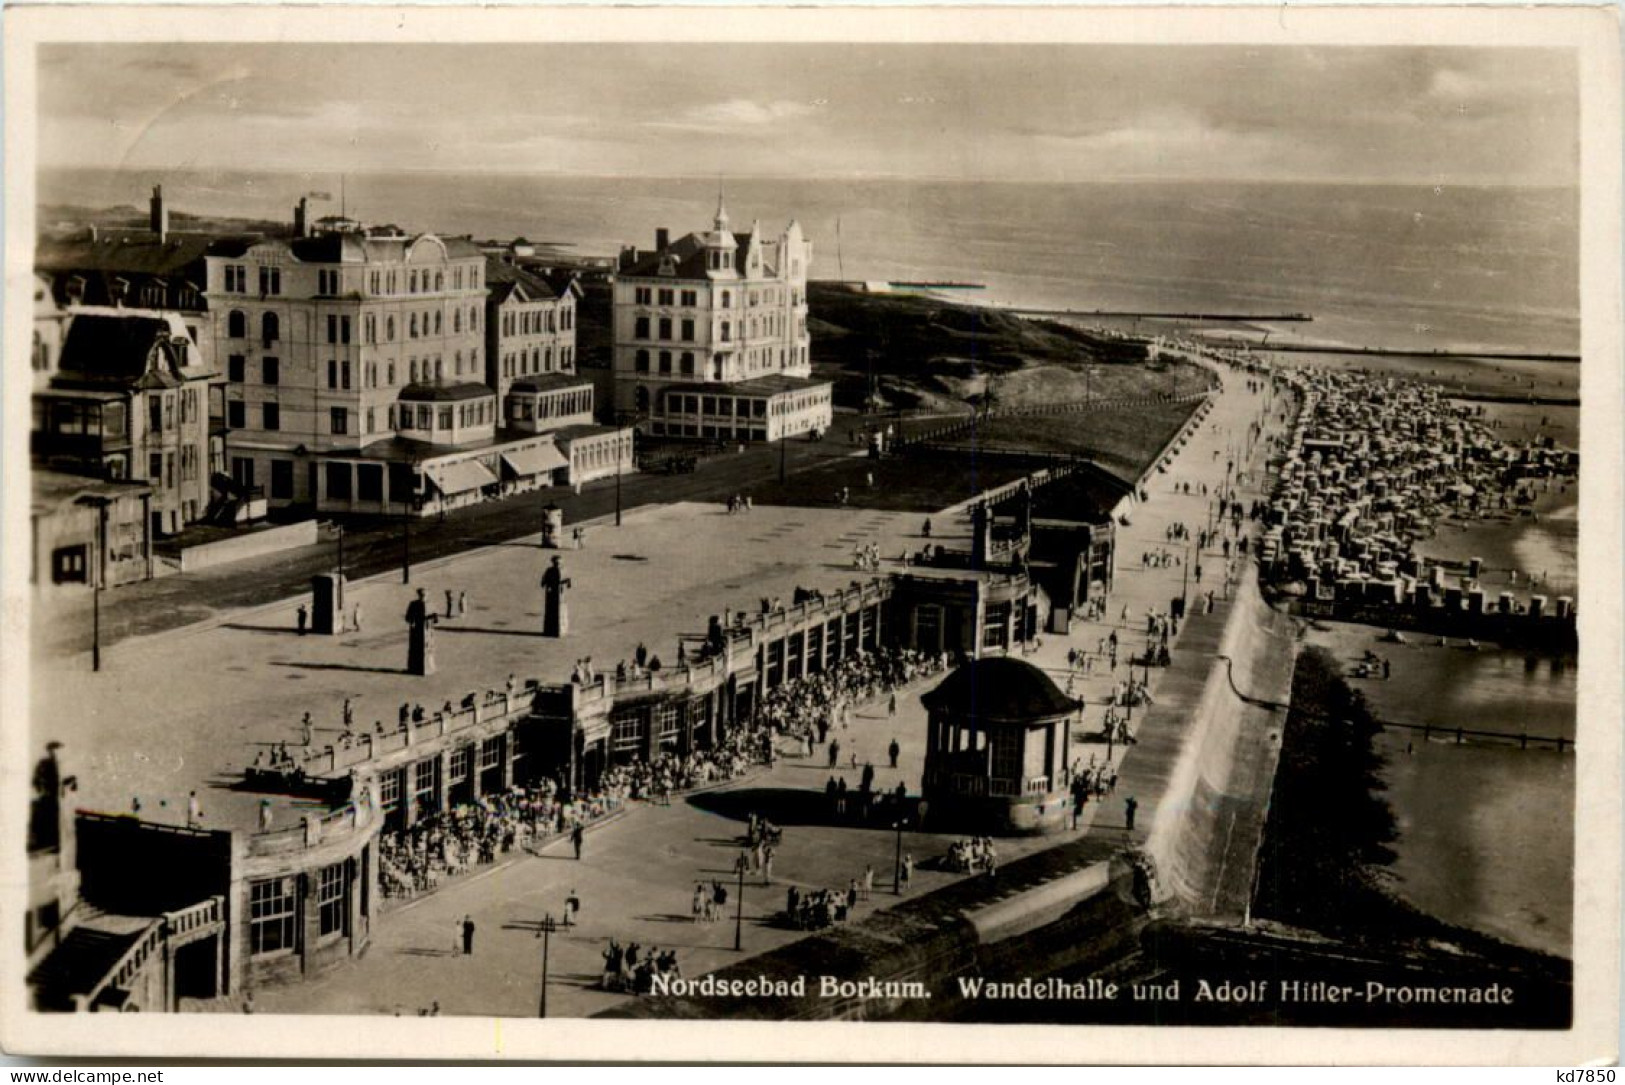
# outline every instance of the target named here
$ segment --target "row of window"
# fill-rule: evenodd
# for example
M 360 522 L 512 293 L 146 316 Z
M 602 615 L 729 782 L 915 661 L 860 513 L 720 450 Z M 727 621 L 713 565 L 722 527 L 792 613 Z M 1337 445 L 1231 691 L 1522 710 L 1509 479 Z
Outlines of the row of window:
M 462 428 L 495 423 L 496 411 L 494 400 L 480 399 L 457 405 L 442 405 L 437 408 L 422 404 L 403 404 L 389 407 L 390 428 L 400 430 L 413 430 L 427 432 L 451 430 L 454 426 Z
M 683 290 L 677 292 L 670 288 L 655 289 L 647 287 L 638 287 L 634 289 L 635 303 L 641 305 L 657 304 L 664 306 L 674 305 L 674 298 L 681 297 L 675 303 L 685 307 L 692 308 L 697 306 L 697 290 Z M 724 297 L 729 294 L 725 290 Z M 654 300 L 658 295 L 658 303 Z
M 521 396 L 510 397 L 509 416 L 516 421 L 527 421 L 567 417 L 591 412 L 592 408 L 592 390 L 588 388 L 535 397 Z
M 408 338 L 414 339 L 444 334 L 444 312 L 437 310 L 409 313 L 407 324 Z M 326 342 L 332 344 L 351 343 L 351 315 L 328 314 L 326 320 Z M 469 306 L 465 322 L 463 308 L 452 310 L 452 334 L 463 334 L 465 326 L 469 332 L 477 332 L 480 326 L 479 306 Z M 228 339 L 247 339 L 249 323 L 247 315 L 242 310 L 232 310 L 227 315 Z M 261 340 L 268 345 L 280 340 L 280 316 L 273 311 L 261 315 Z M 376 314 L 366 314 L 363 319 L 365 343 L 374 344 L 378 342 L 378 320 Z M 392 313 L 384 319 L 384 342 L 394 342 L 396 335 L 396 319 Z
M 646 340 L 651 338 L 651 319 L 647 316 L 635 317 L 634 338 Z M 681 341 L 690 342 L 695 341 L 695 323 L 693 319 L 682 318 L 679 325 L 679 337 Z M 673 340 L 673 322 L 671 318 L 661 316 L 658 320 L 658 335 L 654 337 L 663 340 Z M 725 321 L 721 323 L 721 338 L 725 341 L 729 339 L 731 329 L 729 322 Z
M 247 429 L 247 406 L 246 401 L 235 399 L 227 402 L 227 425 L 233 429 Z M 261 415 L 259 428 L 268 431 L 280 430 L 280 403 L 266 402 L 260 405 Z M 349 410 L 345 407 L 331 407 L 329 411 L 329 432 L 334 435 L 347 435 L 349 431 Z M 373 433 L 373 408 L 368 408 L 366 414 L 367 421 L 366 432 Z
M 408 383 L 443 379 L 445 372 L 442 358 L 437 355 L 420 360 L 415 357 L 409 358 Z M 329 359 L 327 363 L 327 387 L 331 390 L 349 390 L 352 386 L 352 363 L 347 360 Z M 472 351 L 466 359 L 461 350 L 454 352 L 453 377 L 478 376 L 479 363 Z M 278 357 L 265 356 L 260 359 L 260 383 L 266 385 L 280 385 L 280 362 Z M 246 382 L 248 369 L 247 358 L 243 355 L 229 355 L 227 362 L 228 380 L 238 383 Z M 365 388 L 379 388 L 379 362 L 370 361 L 361 365 Z M 396 363 L 392 360 L 384 363 L 385 387 L 396 387 Z
M 503 356 L 502 377 L 511 377 L 554 372 L 553 346 L 543 348 L 534 347 L 528 352 L 509 353 Z M 571 373 L 573 367 L 573 347 L 562 345 L 559 349 L 558 370 Z
M 574 326 L 574 307 L 554 308 L 550 306 L 544 309 L 529 309 L 517 312 L 505 312 L 502 317 L 501 328 L 503 336 L 540 334 L 571 330 Z
M 679 306 L 689 308 L 698 307 L 697 291 L 667 288 L 634 287 L 634 303 L 640 305 Z M 762 305 L 780 305 L 784 295 L 779 287 L 762 290 L 745 291 L 746 306 L 752 308 Z M 718 295 L 720 308 L 732 308 L 732 290 L 721 290 Z M 800 296 L 793 292 L 792 297 Z
M 291 876 L 261 880 L 250 884 L 250 949 L 252 954 L 258 956 L 290 951 L 298 947 L 299 895 L 300 877 Z M 323 938 L 342 933 L 348 929 L 352 878 L 350 860 L 320 868 L 316 873 L 318 936 Z
M 374 270 L 369 273 L 368 283 L 371 295 L 386 296 L 402 293 L 398 286 L 405 284 L 407 294 L 438 293 L 446 289 L 447 278 L 444 270 L 410 269 L 404 272 Z M 243 294 L 249 293 L 247 265 L 229 264 L 223 267 L 225 292 Z M 281 268 L 274 266 L 259 266 L 257 282 L 261 296 L 278 296 L 282 294 Z M 477 289 L 481 288 L 482 270 L 479 266 L 457 266 L 452 269 L 452 289 Z M 340 269 L 318 269 L 318 295 L 335 296 L 344 292 L 344 276 Z
M 696 355 L 690 351 L 683 351 L 677 359 L 678 373 L 683 376 L 693 376 L 696 372 Z M 636 352 L 634 359 L 634 370 L 638 373 L 651 373 L 651 353 L 647 350 L 641 349 Z M 658 373 L 665 375 L 673 374 L 673 352 L 661 349 L 658 353 Z
M 258 279 L 259 293 L 263 296 L 281 295 L 281 269 L 273 266 L 258 266 Z M 225 265 L 224 270 L 224 290 L 228 293 L 248 293 L 248 284 L 247 267 L 243 265 Z
M 768 401 L 764 399 L 722 396 L 683 394 L 667 394 L 663 401 L 665 415 L 691 415 L 696 414 L 764 418 L 768 415 Z

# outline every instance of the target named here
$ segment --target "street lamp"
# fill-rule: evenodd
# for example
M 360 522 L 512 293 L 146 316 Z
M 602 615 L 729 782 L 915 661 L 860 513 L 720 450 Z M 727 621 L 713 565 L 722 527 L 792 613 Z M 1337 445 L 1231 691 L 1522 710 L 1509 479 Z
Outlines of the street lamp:
M 787 436 L 781 428 L 780 447 L 779 470 L 779 481 L 781 484 L 785 482 L 787 477 Z
M 345 576 L 345 553 L 344 549 L 345 529 L 343 523 L 337 523 L 337 545 L 338 577 L 342 583 Z
M 550 912 L 538 924 L 538 935 L 543 941 L 543 948 L 540 995 L 538 1018 L 547 1018 L 548 969 L 549 961 L 550 935 L 556 931 L 556 924 Z
M 402 584 L 411 584 L 410 530 L 412 515 L 409 497 L 403 499 L 403 549 Z
M 736 926 L 734 944 L 735 952 L 742 950 L 742 924 L 744 880 L 747 864 L 745 856 L 742 852 L 737 859 L 735 865 L 738 878 L 736 893 Z
M 99 672 L 101 667 L 100 622 L 100 596 L 105 583 L 108 524 L 108 510 L 112 499 L 104 497 L 93 497 L 86 499 L 98 509 L 98 530 L 95 538 L 94 557 L 88 572 L 92 579 L 93 610 L 92 619 L 92 672 Z M 149 560 L 151 551 L 149 542 Z
M 902 858 L 902 833 L 907 821 L 907 818 L 900 818 L 894 825 L 896 836 L 894 863 L 894 895 L 901 896 Z

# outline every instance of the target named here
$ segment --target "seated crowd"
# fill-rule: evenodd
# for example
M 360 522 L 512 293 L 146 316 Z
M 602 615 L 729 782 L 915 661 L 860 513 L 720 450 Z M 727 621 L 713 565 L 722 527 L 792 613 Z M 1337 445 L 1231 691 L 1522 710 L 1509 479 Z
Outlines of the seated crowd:
M 622 805 L 622 797 L 605 790 L 563 801 L 554 782 L 549 780 L 534 788 L 514 788 L 422 817 L 404 830 L 384 833 L 380 838 L 380 884 L 385 897 L 407 897 L 436 888 L 440 882 L 519 848 L 532 849 L 553 836 L 602 818 Z
M 910 649 L 886 648 L 862 651 L 839 660 L 821 672 L 804 674 L 768 691 L 761 699 L 760 717 L 764 724 L 785 735 L 809 735 L 821 741 L 829 726 L 831 713 L 839 714 L 854 705 L 871 702 L 913 682 L 947 669 L 947 655 L 931 655 Z

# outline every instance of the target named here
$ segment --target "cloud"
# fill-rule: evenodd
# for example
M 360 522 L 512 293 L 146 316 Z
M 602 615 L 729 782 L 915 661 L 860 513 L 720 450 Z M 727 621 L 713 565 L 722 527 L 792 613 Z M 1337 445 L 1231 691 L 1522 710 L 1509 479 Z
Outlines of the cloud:
M 675 128 L 698 131 L 728 132 L 741 128 L 753 128 L 798 120 L 816 113 L 820 107 L 817 103 L 786 100 L 760 102 L 744 98 L 737 98 L 726 101 L 706 104 L 691 108 L 674 119 L 650 122 L 651 127 Z

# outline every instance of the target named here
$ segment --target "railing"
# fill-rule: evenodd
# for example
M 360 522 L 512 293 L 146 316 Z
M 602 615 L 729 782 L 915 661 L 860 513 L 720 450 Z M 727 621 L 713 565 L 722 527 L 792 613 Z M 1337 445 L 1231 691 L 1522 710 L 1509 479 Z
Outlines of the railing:
M 439 712 L 419 720 L 410 720 L 383 734 L 362 732 L 349 744 L 329 745 L 296 758 L 296 763 L 308 776 L 330 776 L 383 754 L 405 749 L 419 742 L 455 733 L 498 718 L 507 718 L 521 710 L 514 702 L 518 702 L 528 711 L 528 689 L 525 694 L 517 694 L 512 698 L 504 692 L 482 699 L 477 695 L 473 706 L 456 709 L 449 715 Z
M 126 988 L 129 983 L 145 966 L 154 953 L 158 951 L 165 941 L 165 922 L 160 919 L 152 922 L 108 971 L 83 997 L 82 1005 L 87 1008 L 93 1006 L 102 993 L 109 988 Z
M 298 851 L 324 842 L 341 839 L 358 830 L 364 830 L 372 824 L 371 808 L 353 802 L 321 816 L 309 815 L 299 824 L 283 829 L 254 834 L 248 838 L 250 854 L 260 856 L 283 854 Z
M 224 896 L 216 895 L 194 905 L 175 911 L 163 913 L 163 917 L 171 940 L 216 926 L 224 925 Z

